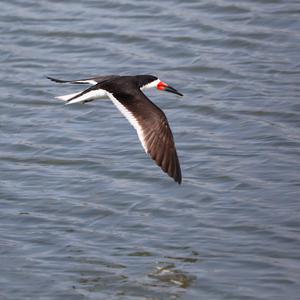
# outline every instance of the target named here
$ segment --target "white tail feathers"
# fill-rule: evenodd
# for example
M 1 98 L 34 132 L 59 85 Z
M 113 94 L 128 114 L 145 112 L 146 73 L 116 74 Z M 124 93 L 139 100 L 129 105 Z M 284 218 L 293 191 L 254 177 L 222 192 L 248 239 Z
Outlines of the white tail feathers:
M 68 102 L 65 104 L 72 104 L 80 102 L 89 101 L 94 100 L 100 98 L 105 98 L 107 97 L 106 92 L 105 90 L 100 89 L 96 90 L 92 90 L 79 96 L 83 91 L 71 94 L 54 97 L 60 100 Z M 73 98 L 75 98 L 73 100 L 69 101 L 69 100 Z

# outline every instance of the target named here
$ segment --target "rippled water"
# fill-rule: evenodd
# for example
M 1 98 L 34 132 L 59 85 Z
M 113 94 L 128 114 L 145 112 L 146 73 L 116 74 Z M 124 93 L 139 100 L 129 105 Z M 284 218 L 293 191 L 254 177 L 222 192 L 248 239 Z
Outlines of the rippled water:
M 0 20 L 1 44 L 0 127 L 0 299 L 273 299 L 298 299 L 300 291 L 300 203 L 300 3 L 292 0 L 200 1 L 21 1 L 14 0 L 1 3 Z M 166 112 L 173 130 L 183 171 L 183 183 L 179 187 L 145 156 L 133 129 L 108 100 L 83 105 L 65 106 L 53 96 L 76 92 L 77 86 L 56 85 L 46 79 L 46 75 L 72 79 L 99 74 L 136 74 L 153 73 L 185 94 L 183 98 L 151 90 L 147 95 Z

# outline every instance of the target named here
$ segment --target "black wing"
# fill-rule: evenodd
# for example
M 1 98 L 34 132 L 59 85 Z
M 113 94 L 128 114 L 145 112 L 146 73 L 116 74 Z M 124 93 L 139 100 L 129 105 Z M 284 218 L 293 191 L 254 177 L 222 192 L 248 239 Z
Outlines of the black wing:
M 45 76 L 49 79 L 57 83 L 63 83 L 80 84 L 95 84 L 103 82 L 107 80 L 108 80 L 119 77 L 118 75 L 110 75 L 106 76 L 100 76 L 83 79 L 75 80 L 63 80 L 55 78 L 49 76 Z
M 113 92 L 113 96 L 119 103 L 114 103 L 136 129 L 141 142 L 146 151 L 161 169 L 165 172 L 177 182 L 180 184 L 182 180 L 181 170 L 179 160 L 177 154 L 173 136 L 167 119 L 163 111 L 152 102 L 140 91 L 137 91 L 133 94 Z M 123 105 L 121 108 L 119 104 Z

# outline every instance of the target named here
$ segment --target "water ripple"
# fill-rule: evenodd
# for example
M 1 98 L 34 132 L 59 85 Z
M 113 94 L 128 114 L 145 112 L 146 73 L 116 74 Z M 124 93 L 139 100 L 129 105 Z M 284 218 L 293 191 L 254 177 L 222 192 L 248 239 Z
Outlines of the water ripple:
M 1 50 L 0 125 L 0 207 L 1 299 L 126 299 L 298 299 L 299 289 L 299 197 L 300 193 L 299 158 L 300 154 L 299 57 L 299 5 L 294 1 L 269 0 L 243 1 L 125 1 L 23 1 L 13 0 L 2 4 L 0 15 Z M 115 73 L 122 74 L 152 73 L 179 89 L 185 96 L 179 99 L 163 93 L 149 92 L 149 97 L 164 110 L 172 127 L 183 172 L 183 186 L 174 185 L 143 152 L 133 129 L 109 101 L 66 107 L 52 98 L 58 94 L 71 93 L 79 87 L 55 85 L 46 79 L 47 75 L 72 78 Z

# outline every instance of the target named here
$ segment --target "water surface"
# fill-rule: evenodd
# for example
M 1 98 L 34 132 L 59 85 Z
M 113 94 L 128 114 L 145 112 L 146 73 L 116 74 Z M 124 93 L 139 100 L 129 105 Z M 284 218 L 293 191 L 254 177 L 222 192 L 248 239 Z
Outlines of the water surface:
M 0 20 L 1 45 L 0 50 L 0 133 L 0 295 L 2 300 L 23 299 L 231 299 L 298 299 L 300 291 L 299 235 L 300 157 L 300 63 L 300 7 L 297 1 L 288 0 L 250 1 L 120 1 L 12 1 L 1 3 Z M 57 85 L 47 80 L 46 75 L 74 79 L 94 75 L 142 73 L 157 75 L 183 93 L 183 98 L 156 91 L 149 91 L 148 96 L 166 112 L 173 131 L 183 172 L 183 182 L 180 187 L 169 178 L 145 155 L 133 129 L 108 100 L 82 105 L 65 106 L 53 96 L 76 91 L 78 87 Z

